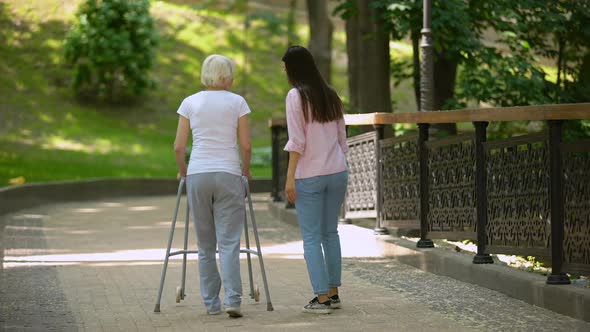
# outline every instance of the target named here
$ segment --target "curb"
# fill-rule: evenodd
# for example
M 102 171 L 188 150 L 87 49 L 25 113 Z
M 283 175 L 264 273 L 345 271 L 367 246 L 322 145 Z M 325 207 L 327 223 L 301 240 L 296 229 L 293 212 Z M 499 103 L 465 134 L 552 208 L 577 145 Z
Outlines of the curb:
M 477 265 L 472 263 L 472 256 L 447 250 L 434 249 L 416 249 L 416 243 L 408 240 L 387 235 L 381 235 L 377 238 L 388 245 L 387 253 L 403 263 L 431 273 L 478 285 L 489 289 L 497 291 L 530 304 L 578 319 L 590 322 L 590 289 L 571 285 L 548 285 L 544 276 L 514 269 L 503 264 L 494 259 L 495 264 L 483 264 Z M 284 202 L 270 202 L 269 209 L 273 216 L 284 222 L 297 225 L 296 213 L 294 209 L 286 209 Z
M 171 178 L 98 178 L 73 181 L 65 181 L 41 183 L 34 183 L 0 188 L 0 215 L 11 213 L 20 210 L 34 207 L 45 204 L 70 201 L 82 201 L 104 199 L 114 197 L 168 195 L 175 195 L 178 190 L 178 180 Z M 250 184 L 250 190 L 254 193 L 271 191 L 271 179 L 254 179 Z

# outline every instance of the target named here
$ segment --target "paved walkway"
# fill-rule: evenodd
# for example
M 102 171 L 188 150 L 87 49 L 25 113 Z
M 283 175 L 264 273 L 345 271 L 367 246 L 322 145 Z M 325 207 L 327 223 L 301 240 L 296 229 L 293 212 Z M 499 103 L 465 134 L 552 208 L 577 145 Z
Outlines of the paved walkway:
M 187 298 L 179 304 L 174 303 L 174 290 L 180 283 L 181 261 L 174 258 L 169 266 L 160 314 L 153 312 L 169 228 L 174 196 L 119 199 L 45 206 L 0 217 L 0 329 L 8 331 L 262 331 L 308 331 L 312 330 L 349 331 L 590 331 L 590 324 L 535 307 L 490 290 L 432 274 L 401 264 L 387 254 L 387 244 L 373 239 L 372 231 L 350 225 L 340 227 L 344 254 L 342 298 L 344 308 L 331 315 L 319 316 L 301 313 L 301 306 L 312 297 L 297 227 L 272 219 L 267 210 L 267 195 L 255 195 L 256 209 L 274 312 L 267 312 L 260 273 L 256 262 L 254 275 L 262 293 L 260 303 L 245 296 L 242 309 L 246 317 L 233 320 L 224 315 L 208 316 L 200 301 L 197 265 L 193 257 L 189 262 L 187 278 Z M 246 295 L 248 288 L 247 267 L 243 258 L 242 278 Z M 183 228 L 178 226 L 174 247 L 181 248 Z M 189 246 L 195 247 L 195 237 L 191 227 Z

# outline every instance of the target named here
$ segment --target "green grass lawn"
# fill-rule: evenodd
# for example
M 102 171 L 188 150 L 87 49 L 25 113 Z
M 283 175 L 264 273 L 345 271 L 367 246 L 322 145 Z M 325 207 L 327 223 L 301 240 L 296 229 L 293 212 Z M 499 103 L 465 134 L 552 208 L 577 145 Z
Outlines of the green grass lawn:
M 129 106 L 88 105 L 77 101 L 70 90 L 70 72 L 63 60 L 62 42 L 81 0 L 1 0 L 0 8 L 0 187 L 8 185 L 10 180 L 22 176 L 26 182 L 34 182 L 95 177 L 175 177 L 176 171 L 172 148 L 177 122 L 176 110 L 183 98 L 200 90 L 199 72 L 202 60 L 211 53 L 225 54 L 235 60 L 238 70 L 233 91 L 245 96 L 253 112 L 251 116 L 254 157 L 253 173 L 255 177 L 270 177 L 270 133 L 266 123 L 272 116 L 283 116 L 285 95 L 289 88 L 280 60 L 287 45 L 284 24 L 278 28 L 273 22 L 286 22 L 286 2 L 270 0 L 251 1 L 250 13 L 259 18 L 251 21 L 247 36 L 248 53 L 244 53 L 244 14 L 229 10 L 223 1 L 191 1 L 177 0 L 152 2 L 151 12 L 157 23 L 160 41 L 153 77 L 158 85 L 141 103 Z M 345 35 L 341 26 L 334 33 L 333 87 L 347 100 Z M 413 96 L 409 84 L 395 92 L 397 109 L 413 108 Z M 300 7 L 298 32 L 300 43 L 306 44 L 307 32 L 304 7 Z
M 68 87 L 70 78 L 68 68 L 63 64 L 62 41 L 80 1 L 59 1 L 9 0 L 0 2 L 0 87 L 2 98 L 0 106 L 0 186 L 8 185 L 10 179 L 22 176 L 28 182 L 97 177 L 174 177 L 176 172 L 172 149 L 177 119 L 176 110 L 183 98 L 199 90 L 200 65 L 205 56 L 212 53 L 220 53 L 235 59 L 240 71 L 236 79 L 235 92 L 245 95 L 252 109 L 253 143 L 255 150 L 253 172 L 256 177 L 270 177 L 270 164 L 267 157 L 270 144 L 270 134 L 265 122 L 270 116 L 281 115 L 285 92 L 289 89 L 279 62 L 286 42 L 281 36 L 276 36 L 260 22 L 253 22 L 249 34 L 248 74 L 244 72 L 243 35 L 242 31 L 243 17 L 237 13 L 228 13 L 218 9 L 196 9 L 181 2 L 153 2 L 152 11 L 161 38 L 157 61 L 153 73 L 158 85 L 139 105 L 113 107 L 83 104 L 76 101 Z

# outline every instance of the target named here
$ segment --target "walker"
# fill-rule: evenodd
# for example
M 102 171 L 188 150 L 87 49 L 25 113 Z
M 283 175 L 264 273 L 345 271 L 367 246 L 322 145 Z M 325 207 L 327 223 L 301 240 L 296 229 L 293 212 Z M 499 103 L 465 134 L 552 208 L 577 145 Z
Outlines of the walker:
M 175 208 L 173 215 L 167 249 L 163 267 L 159 289 L 155 306 L 154 312 L 160 312 L 160 303 L 166 274 L 169 257 L 182 254 L 183 255 L 182 274 L 181 286 L 176 286 L 176 304 L 185 299 L 185 288 L 186 272 L 187 254 L 192 253 L 196 254 L 199 250 L 187 250 L 188 243 L 189 221 L 189 208 L 187 203 L 184 239 L 184 250 L 180 250 L 170 253 L 172 244 L 179 206 L 186 178 L 182 177 L 178 189 Z M 259 259 L 259 263 L 262 275 L 267 303 L 267 311 L 273 311 L 273 307 L 271 301 L 266 276 L 262 255 L 253 206 L 248 183 L 248 179 L 244 176 L 242 176 L 243 183 L 245 187 L 247 201 L 257 250 L 251 250 L 249 238 L 247 214 L 245 212 L 244 229 L 246 248 L 240 249 L 240 253 L 246 253 L 247 257 L 250 287 L 250 297 L 259 303 L 260 297 L 260 291 L 258 285 L 254 285 L 253 280 L 251 254 L 257 255 Z

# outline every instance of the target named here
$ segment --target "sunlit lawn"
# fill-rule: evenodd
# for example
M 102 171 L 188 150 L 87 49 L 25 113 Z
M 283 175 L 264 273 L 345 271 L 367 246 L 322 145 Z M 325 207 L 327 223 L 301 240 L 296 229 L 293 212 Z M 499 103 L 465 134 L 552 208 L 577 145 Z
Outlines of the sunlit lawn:
M 270 177 L 270 133 L 266 123 L 270 117 L 284 117 L 284 97 L 289 88 L 280 60 L 287 45 L 284 24 L 272 25 L 287 20 L 284 8 L 269 14 L 265 6 L 252 6 L 250 14 L 259 17 L 250 22 L 247 38 L 247 52 L 244 51 L 244 14 L 228 10 L 224 2 L 197 2 L 178 0 L 152 2 L 152 14 L 156 21 L 160 39 L 157 61 L 152 73 L 158 87 L 139 103 L 123 106 L 94 105 L 76 101 L 69 88 L 70 72 L 63 59 L 62 42 L 81 0 L 5 0 L 0 3 L 0 109 L 0 187 L 8 185 L 10 180 L 32 182 L 99 177 L 173 177 L 176 173 L 172 150 L 177 120 L 176 110 L 183 98 L 201 89 L 199 80 L 200 66 L 205 56 L 212 53 L 224 54 L 235 60 L 238 70 L 233 91 L 245 96 L 252 110 L 253 170 L 254 177 Z M 341 25 L 334 33 L 332 86 L 347 101 L 346 44 L 344 31 Z M 407 80 L 393 90 L 394 110 L 404 112 L 416 110 L 411 83 Z M 391 42 L 391 52 L 394 57 L 411 57 L 411 48 L 408 44 Z M 303 10 L 299 14 L 298 39 L 305 46 L 307 38 L 306 14 Z
M 152 3 L 152 15 L 156 19 L 160 40 L 158 56 L 153 75 L 158 85 L 142 102 L 125 106 L 91 105 L 76 101 L 69 89 L 69 71 L 63 62 L 61 43 L 80 0 L 62 1 L 7 0 L 0 3 L 0 82 L 0 186 L 8 185 L 10 179 L 22 177 L 27 182 L 114 176 L 133 177 L 173 177 L 176 173 L 172 150 L 177 120 L 176 110 L 183 98 L 201 89 L 198 77 L 201 62 L 207 54 L 221 53 L 234 59 L 238 66 L 234 91 L 245 95 L 253 112 L 251 116 L 254 149 L 253 170 L 255 177 L 270 177 L 270 133 L 266 123 L 269 117 L 282 115 L 285 93 L 289 89 L 279 60 L 287 43 L 280 34 L 276 34 L 266 26 L 264 21 L 254 21 L 250 27 L 248 42 L 250 51 L 246 60 L 243 50 L 242 15 L 221 10 L 197 10 L 181 3 L 156 2 Z

